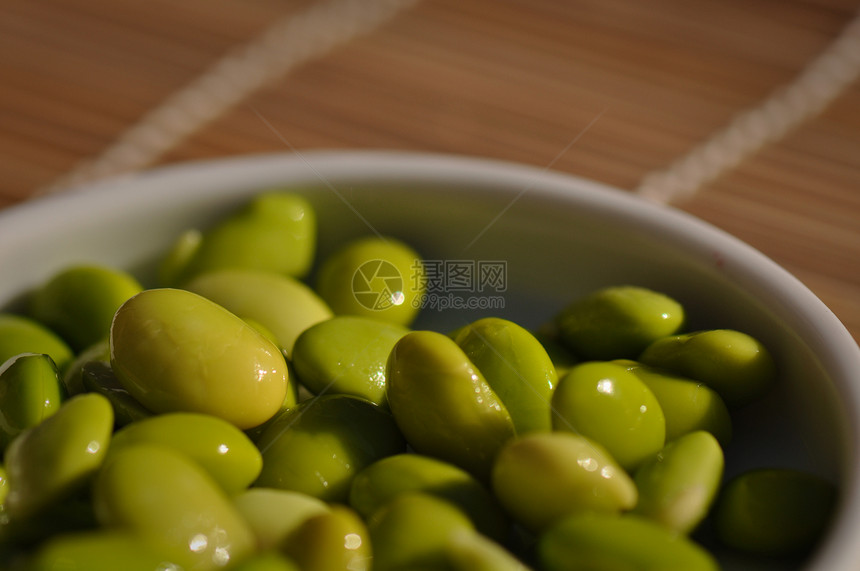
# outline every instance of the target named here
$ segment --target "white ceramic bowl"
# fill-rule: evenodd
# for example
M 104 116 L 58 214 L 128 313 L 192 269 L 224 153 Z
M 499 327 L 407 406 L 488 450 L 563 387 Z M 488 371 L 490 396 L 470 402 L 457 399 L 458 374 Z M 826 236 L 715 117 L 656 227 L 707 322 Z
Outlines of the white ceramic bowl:
M 735 418 L 736 441 L 728 451 L 728 475 L 753 465 L 797 466 L 835 479 L 843 492 L 834 526 L 806 568 L 824 571 L 860 570 L 860 415 L 860 350 L 842 324 L 807 288 L 765 256 L 731 236 L 678 211 L 647 203 L 619 190 L 570 176 L 501 162 L 445 156 L 376 152 L 317 152 L 298 155 L 261 156 L 175 166 L 72 191 L 0 211 L 0 306 L 14 305 L 22 294 L 68 264 L 93 261 L 131 269 L 148 279 L 154 261 L 186 227 L 207 225 L 262 189 L 290 187 L 307 195 L 319 211 L 321 255 L 347 238 L 375 232 L 397 236 L 417 247 L 428 260 L 506 263 L 506 291 L 465 292 L 470 297 L 501 296 L 504 309 L 472 312 L 425 310 L 416 327 L 449 328 L 490 312 L 516 321 L 536 328 L 573 297 L 605 285 L 633 283 L 665 291 L 685 304 L 693 327 L 726 327 L 746 331 L 764 342 L 775 355 L 780 369 L 779 387 L 765 400 L 742 411 Z M 726 559 L 726 568 L 743 568 L 744 564 Z

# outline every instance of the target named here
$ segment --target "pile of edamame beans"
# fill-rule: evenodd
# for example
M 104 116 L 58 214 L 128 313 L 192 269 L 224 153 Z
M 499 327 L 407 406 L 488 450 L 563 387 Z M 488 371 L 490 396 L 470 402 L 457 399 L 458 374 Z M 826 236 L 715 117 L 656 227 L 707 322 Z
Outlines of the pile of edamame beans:
M 0 500 L 0 563 L 7 569 L 104 571 L 207 570 L 255 571 L 314 570 L 712 570 L 720 565 L 699 539 L 705 527 L 726 550 L 771 560 L 801 561 L 825 530 L 837 499 L 834 485 L 816 476 L 779 466 L 759 468 L 726 480 L 723 453 L 733 439 L 732 414 L 778 387 L 779 373 L 766 347 L 743 332 L 727 329 L 687 331 L 684 307 L 663 293 L 632 285 L 608 287 L 572 301 L 538 332 L 493 315 L 444 332 L 411 329 L 426 292 L 423 285 L 393 289 L 387 267 L 406 277 L 422 269 L 420 255 L 396 238 L 373 236 L 349 242 L 316 264 L 316 212 L 299 194 L 274 189 L 262 193 L 210 228 L 187 230 L 161 260 L 158 284 L 146 287 L 123 269 L 80 265 L 63 269 L 29 294 L 25 312 L 0 314 Z

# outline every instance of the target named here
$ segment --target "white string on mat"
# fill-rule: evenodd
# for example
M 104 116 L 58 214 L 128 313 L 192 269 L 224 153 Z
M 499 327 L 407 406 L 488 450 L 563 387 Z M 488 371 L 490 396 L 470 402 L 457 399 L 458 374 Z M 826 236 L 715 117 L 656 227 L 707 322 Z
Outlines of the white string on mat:
M 860 15 L 858 15 L 828 47 L 800 73 L 796 80 L 776 92 L 760 105 L 739 114 L 723 129 L 714 134 L 664 169 L 651 172 L 644 177 L 634 192 L 656 202 L 665 203 L 682 201 L 695 195 L 701 187 L 729 171 L 766 145 L 782 138 L 790 131 L 822 111 L 860 76 Z
M 417 4 L 418 0 L 330 0 L 314 3 L 305 11 L 280 19 L 256 39 L 232 51 L 182 89 L 168 97 L 163 103 L 146 114 L 97 157 L 81 164 L 52 184 L 36 191 L 36 195 L 53 193 L 75 185 L 129 172 L 151 165 L 161 156 L 208 123 L 214 120 L 254 92 L 279 79 L 300 64 L 321 56 L 360 35 L 371 32 L 403 10 Z

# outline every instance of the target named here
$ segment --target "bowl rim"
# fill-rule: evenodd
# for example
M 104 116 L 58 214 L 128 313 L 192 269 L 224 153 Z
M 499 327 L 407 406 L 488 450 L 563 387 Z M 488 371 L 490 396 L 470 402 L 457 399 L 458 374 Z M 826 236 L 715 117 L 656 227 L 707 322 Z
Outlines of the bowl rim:
M 846 407 L 852 457 L 845 463 L 842 478 L 849 486 L 834 528 L 806 567 L 815 570 L 856 569 L 860 563 L 860 544 L 853 535 L 860 522 L 860 411 L 860 347 L 834 313 L 796 277 L 757 249 L 712 224 L 672 206 L 654 203 L 624 190 L 572 174 L 498 159 L 440 153 L 381 150 L 311 150 L 286 153 L 267 153 L 181 162 L 69 188 L 56 194 L 37 197 L 0 210 L 0 245 L 12 243 L 16 235 L 49 216 L 60 216 L 84 201 L 108 214 L 119 201 L 127 208 L 169 198 L 179 187 L 192 194 L 250 195 L 273 181 L 314 180 L 338 194 L 335 182 L 348 179 L 365 182 L 431 181 L 440 184 L 467 182 L 480 193 L 507 193 L 513 202 L 528 191 L 559 204 L 575 204 L 613 215 L 621 215 L 659 237 L 676 242 L 683 251 L 700 256 L 721 256 L 725 263 L 720 268 L 756 298 L 765 299 L 768 306 L 792 307 L 788 322 L 830 373 Z

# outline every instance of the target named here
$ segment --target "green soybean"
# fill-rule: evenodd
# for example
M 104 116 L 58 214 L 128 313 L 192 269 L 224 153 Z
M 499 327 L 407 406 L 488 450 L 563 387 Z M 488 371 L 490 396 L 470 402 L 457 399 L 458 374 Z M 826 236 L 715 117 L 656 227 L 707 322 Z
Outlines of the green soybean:
M 429 331 L 414 331 L 401 338 L 391 352 L 388 362 L 388 399 L 392 414 L 406 439 L 415 451 L 448 461 L 467 470 L 486 483 L 495 456 L 504 444 L 516 435 L 513 422 L 505 406 L 459 346 L 446 335 Z
M 263 469 L 255 485 L 298 491 L 330 502 L 343 502 L 347 500 L 352 479 L 358 472 L 380 458 L 405 451 L 405 442 L 391 415 L 368 401 L 345 395 L 327 395 L 305 401 L 276 418 L 261 435 L 257 444 L 263 455 Z
M 393 238 L 372 236 L 358 239 L 349 242 L 323 260 L 316 281 L 315 289 L 336 314 L 356 315 L 388 321 L 408 327 L 418 314 L 426 289 L 423 261 L 417 252 L 402 242 Z
M 592 361 L 574 366 L 559 382 L 552 399 L 553 414 L 553 427 L 557 430 L 574 432 L 590 438 L 604 446 L 620 465 L 628 470 L 633 470 L 647 458 L 658 452 L 665 445 L 665 416 L 656 398 L 646 385 L 624 367 L 615 363 Z
M 62 535 L 52 538 L 38 549 L 35 555 L 29 560 L 27 570 L 32 571 L 82 570 L 91 571 L 146 571 L 179 569 L 166 559 L 165 554 L 144 542 L 132 532 L 115 530 L 96 530 Z
M 26 353 L 11 358 L 0 366 L 0 451 L 4 450 L 13 439 L 25 430 L 39 424 L 58 410 L 65 396 L 56 365 L 49 355 Z
M 247 524 L 215 481 L 195 462 L 182 453 L 161 445 L 140 444 L 124 448 L 111 455 L 99 472 L 93 486 L 93 504 L 98 521 L 104 527 L 130 531 L 166 555 L 169 560 L 187 568 L 205 570 L 221 568 L 254 552 L 256 540 Z
M 295 491 L 261 487 L 251 487 L 233 496 L 232 500 L 235 507 L 249 525 L 255 537 L 258 550 L 264 551 L 277 548 L 309 518 L 328 512 L 330 508 L 329 504 L 315 497 Z
M 357 316 L 337 316 L 308 328 L 297 339 L 293 349 L 292 362 L 301 383 L 314 394 L 328 392 L 347 394 L 364 398 L 387 409 L 387 384 L 386 367 L 388 356 L 397 341 L 410 331 L 406 328 L 389 322 Z
M 436 497 L 420 493 L 406 493 L 395 498 L 372 515 L 367 522 L 374 551 L 374 571 L 388 571 L 408 569 L 451 569 L 446 551 L 453 536 L 462 533 L 474 533 L 474 528 L 469 520 L 460 510 L 449 503 Z
M 161 269 L 162 285 L 175 286 L 203 273 L 229 268 L 239 268 L 261 270 L 303 278 L 309 270 L 315 253 L 317 225 L 315 211 L 305 198 L 297 194 L 279 191 L 266 191 L 255 197 L 246 204 L 212 227 L 202 232 L 196 231 L 180 236 L 172 251 L 165 259 Z
M 146 408 L 157 413 L 180 411 L 208 413 L 223 418 L 243 429 L 255 427 L 269 419 L 280 409 L 288 390 L 288 376 L 286 363 L 279 349 L 245 322 L 222 307 L 189 291 L 165 288 L 144 291 L 124 303 L 116 313 L 110 335 L 111 365 L 119 381 Z
M 206 414 L 177 412 L 164 414 L 137 421 L 121 429 L 114 434 L 111 444 L 111 454 L 126 447 L 141 444 L 160 444 L 177 450 L 195 461 L 230 495 L 243 490 L 256 480 L 262 468 L 262 454 L 244 433 L 226 420 Z
M 632 512 L 660 523 L 672 531 L 686 534 L 695 529 L 708 513 L 716 497 L 722 478 L 724 466 L 724 455 L 719 443 L 709 432 L 695 431 L 680 437 L 669 444 L 655 456 L 644 463 L 636 472 L 634 478 L 638 491 L 639 501 Z
M 600 289 L 572 302 L 556 316 L 555 322 L 560 340 L 583 360 L 606 360 L 624 358 L 634 358 L 653 341 L 675 333 L 682 327 L 685 317 L 683 308 L 677 301 L 662 293 L 638 286 L 614 286 Z
M 636 503 L 638 495 L 634 482 L 601 445 L 583 436 L 565 432 L 531 433 L 510 442 L 499 454 L 493 467 L 492 478 L 492 490 L 504 508 L 520 523 L 532 531 L 540 531 L 567 514 L 579 511 L 597 511 L 613 513 L 631 509 Z
M 373 554 L 369 533 L 366 524 L 352 509 L 342 505 L 333 505 L 329 511 L 309 518 L 285 541 L 281 548 L 303 571 L 368 571 L 372 568 Z
M 5 505 L 11 519 L 26 519 L 32 517 L 57 502 L 85 488 L 91 478 L 101 465 L 110 441 L 113 424 L 113 412 L 106 398 L 95 394 L 73 396 L 54 413 L 39 424 L 24 431 L 8 446 L 5 456 L 5 465 L 9 481 L 9 490 Z
M 739 407 L 761 398 L 774 384 L 776 377 L 776 368 L 772 356 L 763 344 L 746 333 L 725 329 L 701 331 L 667 337 L 655 341 L 640 354 L 637 360 L 644 364 L 665 369 L 679 375 L 705 383 L 719 394 L 729 407 Z
M 30 302 L 30 313 L 33 318 L 47 326 L 64 338 L 75 351 L 80 351 L 108 337 L 113 316 L 120 305 L 143 289 L 138 280 L 125 271 L 98 265 L 79 265 L 66 268 L 56 274 L 33 293 Z
M 717 562 L 706 550 L 683 535 L 679 535 L 652 521 L 633 515 L 612 515 L 597 513 L 577 513 L 559 521 L 538 538 L 537 555 L 542 570 L 549 571 L 575 571 L 644 569 L 698 571 L 718 571 L 720 567 Z
M 505 405 L 510 414 L 518 435 L 534 431 L 549 431 L 551 427 L 550 402 L 558 379 L 555 366 L 541 343 L 527 330 L 508 320 L 490 317 L 478 320 L 461 329 L 453 338 L 473 364 L 477 367 L 493 390 Z
M 0 314 L 0 364 L 13 357 L 23 353 L 41 353 L 49 355 L 54 361 L 61 372 L 65 370 L 66 366 L 72 361 L 74 354 L 72 350 L 64 340 L 46 326 L 30 318 L 14 314 Z
M 396 496 L 411 492 L 421 492 L 445 499 L 462 509 L 481 533 L 499 541 L 506 539 L 508 528 L 508 518 L 497 501 L 485 486 L 468 472 L 448 462 L 414 453 L 392 455 L 377 461 L 364 469 L 355 476 L 350 489 L 349 504 L 363 516 L 368 517 Z
M 204 274 L 185 284 L 184 288 L 217 303 L 236 315 L 261 325 L 273 336 L 287 357 L 291 357 L 294 343 L 300 334 L 306 329 L 333 316 L 332 311 L 318 295 L 302 282 L 288 276 L 262 271 L 228 269 Z
M 664 414 L 666 426 L 666 441 L 671 441 L 696 430 L 705 430 L 713 434 L 724 447 L 731 441 L 732 431 L 732 422 L 730 413 L 725 403 L 718 393 L 702 383 L 652 367 L 628 360 L 614 362 L 625 367 L 644 383 L 656 397 Z
M 837 496 L 835 486 L 821 477 L 795 469 L 783 468 L 759 468 L 738 475 L 729 482 L 721 493 L 714 511 L 714 526 L 722 543 L 730 547 L 744 552 L 770 556 L 789 556 L 802 554 L 811 549 L 823 534 L 833 513 Z

